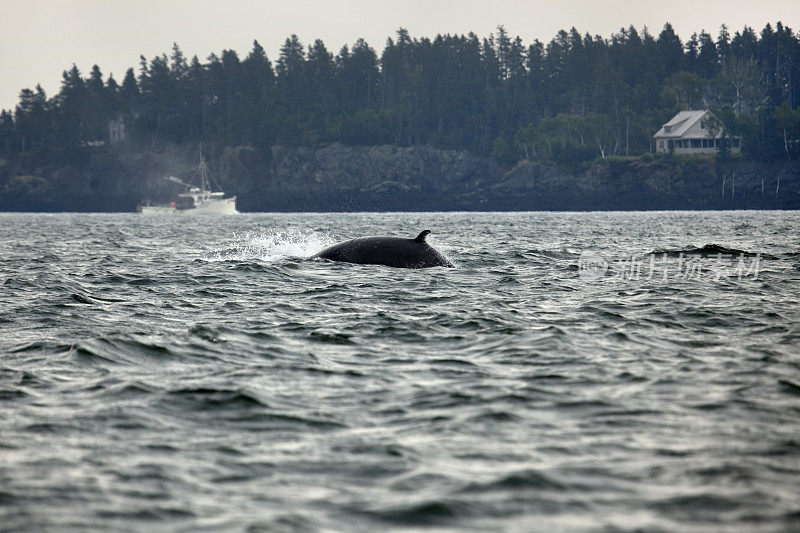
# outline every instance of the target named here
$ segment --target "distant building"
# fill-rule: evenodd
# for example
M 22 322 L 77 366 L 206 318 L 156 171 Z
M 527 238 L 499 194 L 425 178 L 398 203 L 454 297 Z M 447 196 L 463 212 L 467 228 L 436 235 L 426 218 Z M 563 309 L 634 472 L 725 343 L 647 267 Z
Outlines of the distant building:
M 114 144 L 120 142 L 124 140 L 126 136 L 125 124 L 123 116 L 119 115 L 116 119 L 108 122 L 109 134 L 109 140 L 110 144 Z
M 716 153 L 722 146 L 723 141 L 727 143 L 731 152 L 738 153 L 741 149 L 741 137 L 736 137 L 723 139 L 723 132 L 719 131 L 714 135 L 702 125 L 703 119 L 712 114 L 706 110 L 680 111 L 654 135 L 656 152 L 661 153 L 692 154 L 705 154 Z

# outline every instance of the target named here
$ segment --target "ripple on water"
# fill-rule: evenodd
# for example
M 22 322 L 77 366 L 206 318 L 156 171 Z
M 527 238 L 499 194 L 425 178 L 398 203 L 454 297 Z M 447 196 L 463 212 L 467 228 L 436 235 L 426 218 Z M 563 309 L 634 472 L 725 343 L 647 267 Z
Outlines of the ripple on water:
M 0 230 L 20 244 L 0 243 L 0 328 L 0 506 L 4 528 L 23 531 L 180 530 L 512 530 L 780 531 L 800 523 L 796 494 L 800 448 L 796 401 L 800 394 L 798 269 L 800 216 L 793 213 L 458 213 L 247 215 L 200 220 L 147 218 L 130 215 L 1 215 Z M 365 234 L 408 235 L 431 228 L 439 246 L 459 268 L 411 271 L 306 260 L 328 244 Z M 593 250 L 608 258 L 641 258 L 653 252 L 672 269 L 688 256 L 697 261 L 762 260 L 760 279 L 624 278 L 613 268 L 597 282 L 580 278 L 582 251 Z

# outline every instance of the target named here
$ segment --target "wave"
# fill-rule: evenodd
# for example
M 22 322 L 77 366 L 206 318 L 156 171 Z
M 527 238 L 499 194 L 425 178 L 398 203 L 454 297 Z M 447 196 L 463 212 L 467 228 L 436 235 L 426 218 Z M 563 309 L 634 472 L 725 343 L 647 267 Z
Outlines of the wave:
M 506 474 L 487 482 L 478 483 L 474 482 L 465 487 L 460 491 L 465 493 L 478 492 L 486 492 L 504 490 L 545 490 L 562 491 L 567 489 L 567 486 L 561 482 L 537 470 L 529 469 L 523 470 Z
M 184 342 L 161 338 L 147 334 L 134 333 L 130 334 L 124 333 L 85 339 L 69 344 L 46 342 L 37 342 L 21 346 L 12 351 L 19 353 L 30 352 L 65 356 L 77 362 L 90 364 L 137 365 L 155 362 L 160 363 L 193 360 L 207 360 L 216 358 L 216 354 L 206 346 L 200 347 L 188 345 Z
M 475 514 L 479 506 L 474 502 L 469 503 L 456 501 L 429 500 L 421 502 L 378 510 L 369 513 L 379 518 L 390 522 L 408 525 L 428 526 L 433 525 L 443 525 L 461 517 L 467 517 Z
M 118 298 L 108 298 L 85 294 L 78 292 L 71 293 L 71 297 L 75 302 L 83 304 L 94 305 L 108 303 L 115 303 L 124 302 L 125 300 Z
M 800 384 L 790 380 L 786 379 L 779 379 L 778 382 L 781 386 L 785 392 L 796 395 L 800 395 Z
M 205 410 L 212 408 L 224 408 L 237 407 L 241 408 L 254 407 L 270 407 L 265 402 L 252 393 L 241 389 L 205 387 L 196 387 L 192 388 L 182 388 L 167 392 L 171 403 L 178 399 L 182 400 L 188 405 L 190 404 L 199 409 Z

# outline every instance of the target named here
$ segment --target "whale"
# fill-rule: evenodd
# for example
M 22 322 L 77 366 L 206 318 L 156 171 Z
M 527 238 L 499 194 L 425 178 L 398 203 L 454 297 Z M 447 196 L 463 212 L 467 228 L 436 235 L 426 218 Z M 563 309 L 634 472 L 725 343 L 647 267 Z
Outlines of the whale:
M 416 238 L 410 239 L 395 237 L 361 237 L 336 244 L 314 255 L 310 259 L 325 259 L 333 261 L 369 265 L 382 265 L 392 267 L 417 269 L 441 266 L 451 268 L 455 267 L 446 257 L 428 244 L 425 239 L 431 230 L 424 230 Z

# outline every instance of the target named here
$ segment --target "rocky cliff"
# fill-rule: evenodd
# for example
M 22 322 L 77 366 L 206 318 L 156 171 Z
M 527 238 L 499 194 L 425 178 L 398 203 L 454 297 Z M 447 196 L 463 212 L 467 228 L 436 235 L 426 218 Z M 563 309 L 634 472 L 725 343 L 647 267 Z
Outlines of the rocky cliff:
M 800 166 L 795 162 L 764 163 L 736 160 L 718 161 L 713 158 L 667 158 L 655 160 L 608 161 L 598 162 L 583 172 L 569 173 L 551 167 L 525 162 L 502 174 L 487 192 L 487 204 L 502 205 L 507 209 L 594 210 L 693 210 L 716 209 L 800 209 Z
M 236 194 L 240 211 L 469 210 L 603 210 L 800 208 L 800 164 L 791 161 L 770 163 L 709 158 L 648 158 L 600 161 L 584 169 L 569 171 L 524 160 L 509 170 L 466 152 L 441 150 L 426 146 L 407 147 L 385 146 L 358 147 L 332 144 L 315 147 L 273 147 L 262 151 L 251 147 L 170 146 L 148 151 L 116 147 L 76 149 L 69 152 L 30 154 L 15 161 L 0 161 L 0 210 L 13 211 L 133 211 L 141 199 L 167 201 L 179 193 L 179 187 L 160 178 L 195 166 L 201 155 L 206 158 L 219 186 L 230 194 Z
M 427 146 L 402 148 L 393 146 L 355 147 L 333 144 L 319 148 L 286 149 L 277 147 L 272 149 L 272 165 L 265 189 L 264 210 L 312 210 L 335 211 L 368 210 L 412 210 L 416 211 L 481 209 L 481 198 L 487 187 L 502 172 L 494 164 L 464 152 L 438 150 Z

